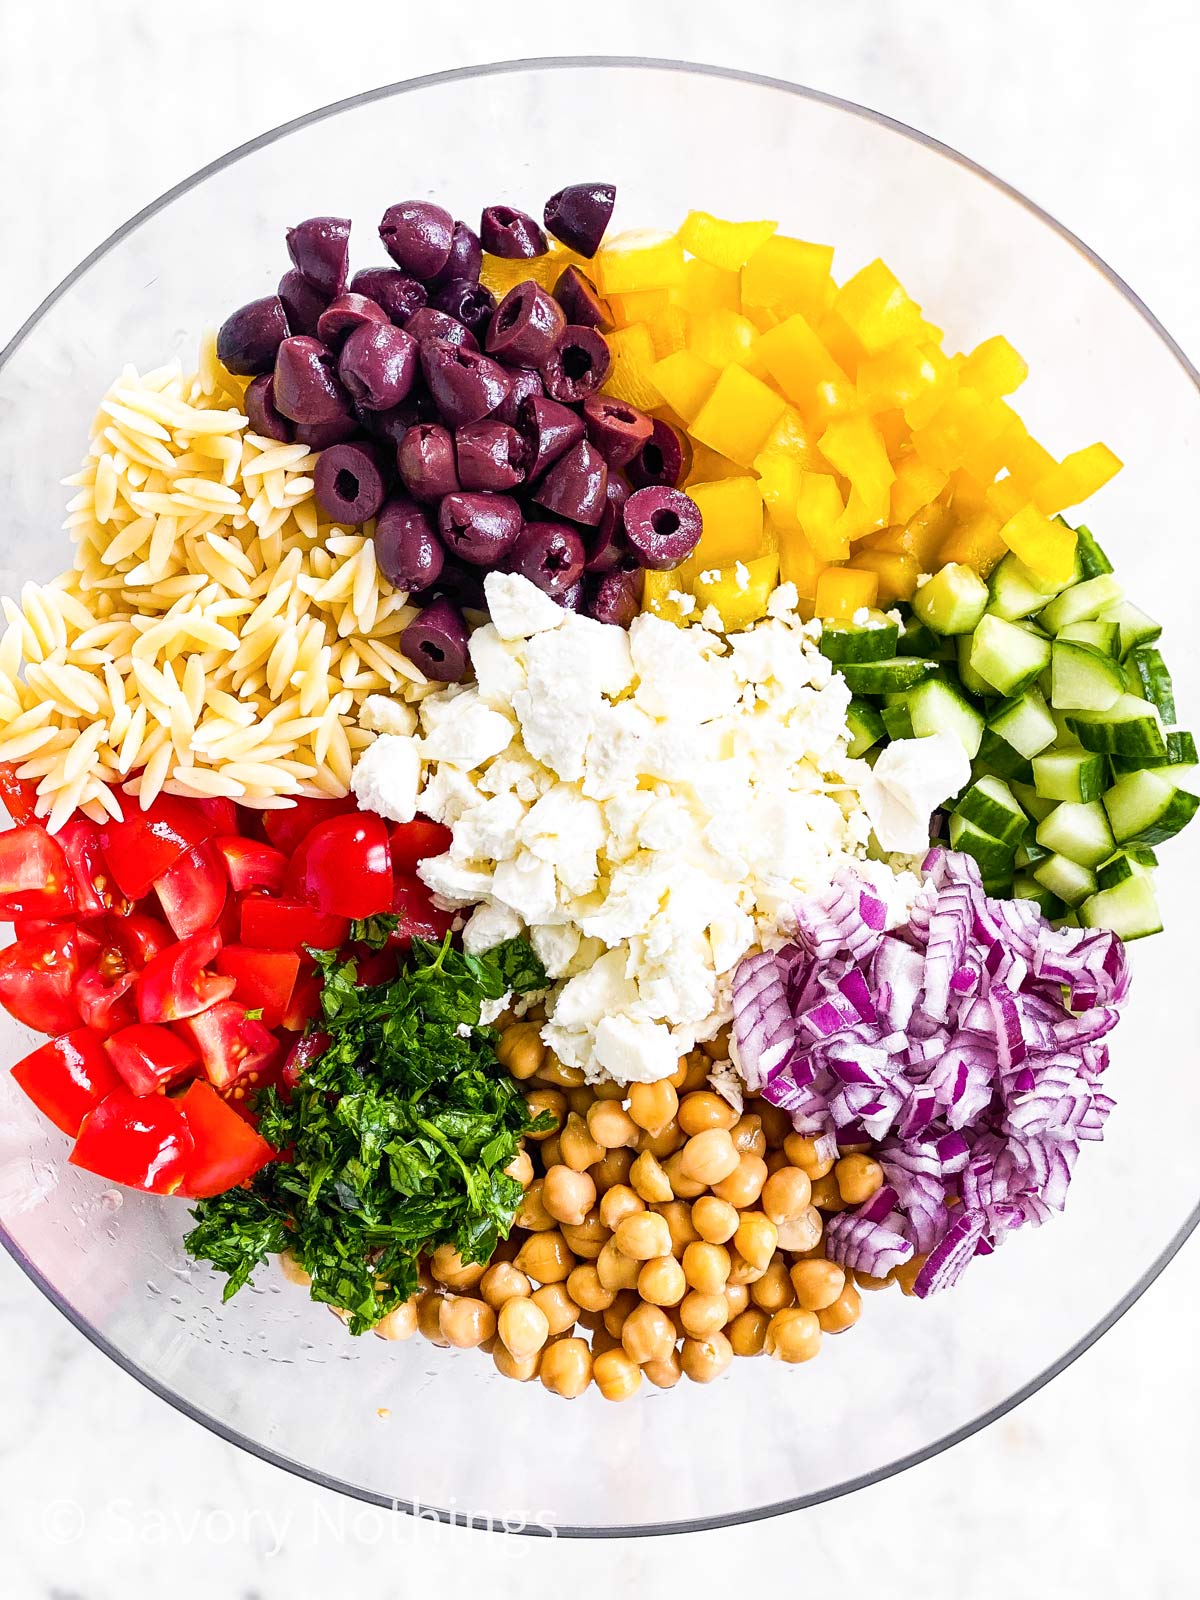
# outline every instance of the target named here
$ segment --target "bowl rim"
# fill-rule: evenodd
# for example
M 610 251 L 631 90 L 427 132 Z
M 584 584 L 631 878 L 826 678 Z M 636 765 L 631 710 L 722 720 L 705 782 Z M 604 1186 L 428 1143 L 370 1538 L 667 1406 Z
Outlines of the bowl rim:
M 528 1526 L 516 1529 L 494 1518 L 392 1498 L 324 1473 L 252 1438 L 183 1398 L 135 1363 L 77 1313 L 0 1223 L 0 1243 L 32 1283 L 92 1345 L 150 1392 L 227 1443 L 314 1485 L 384 1509 L 437 1518 L 443 1524 L 545 1537 L 626 1538 L 706 1531 L 749 1523 L 814 1506 L 875 1485 L 936 1456 L 1004 1417 L 1060 1374 L 1116 1324 L 1154 1282 L 1200 1224 L 1199 1202 L 1151 1265 L 1115 1306 L 1055 1361 L 1003 1401 L 928 1444 L 867 1473 L 813 1492 L 723 1514 L 642 1524 Z M 39 303 L 0 351 L 1 369 L 54 306 L 93 265 L 150 218 L 212 176 L 294 132 L 358 107 L 439 85 L 525 72 L 588 69 L 646 70 L 715 78 L 772 90 L 850 114 L 922 146 L 980 178 L 1052 230 L 1116 289 L 1156 334 L 1200 394 L 1200 373 L 1174 338 L 1135 291 L 1097 252 L 1028 196 L 952 146 L 889 115 L 832 93 L 765 74 L 715 64 L 635 55 L 568 55 L 509 59 L 444 70 L 381 85 L 318 107 L 258 134 L 196 170 L 136 212 L 90 252 Z

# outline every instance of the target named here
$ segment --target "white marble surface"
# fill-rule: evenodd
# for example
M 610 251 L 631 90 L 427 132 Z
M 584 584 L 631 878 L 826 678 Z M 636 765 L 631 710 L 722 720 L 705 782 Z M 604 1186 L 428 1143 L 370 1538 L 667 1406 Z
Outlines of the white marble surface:
M 4 1600 L 138 1600 L 152 1596 L 304 1597 L 358 1590 L 388 1597 L 429 1589 L 539 1595 L 568 1582 L 582 1599 L 636 1586 L 724 1594 L 741 1582 L 928 1597 L 1170 1600 L 1194 1590 L 1193 1505 L 1200 1482 L 1200 1391 L 1195 1354 L 1200 1246 L 1196 1240 L 1101 1345 L 1003 1423 L 903 1477 L 840 1502 L 773 1522 L 681 1539 L 569 1546 L 489 1538 L 395 1518 L 312 1489 L 223 1445 L 160 1404 L 84 1343 L 4 1258 L 0 1258 L 0 1530 Z M 96 241 L 165 187 L 235 143 L 309 108 L 382 81 L 472 61 L 524 54 L 616 52 L 688 56 L 786 76 L 880 108 L 959 147 L 1028 192 L 1087 240 L 1137 289 L 1194 358 L 1200 347 L 1194 264 L 1200 249 L 1197 191 L 1200 109 L 1193 83 L 1200 33 L 1190 0 L 1145 0 L 1133 16 L 1118 0 L 1024 0 L 999 6 L 919 0 L 892 7 L 879 0 L 615 0 L 587 9 L 541 0 L 506 8 L 449 0 L 429 9 L 365 0 L 346 10 L 299 0 L 284 8 L 215 0 L 195 9 L 130 0 L 0 0 L 0 342 Z

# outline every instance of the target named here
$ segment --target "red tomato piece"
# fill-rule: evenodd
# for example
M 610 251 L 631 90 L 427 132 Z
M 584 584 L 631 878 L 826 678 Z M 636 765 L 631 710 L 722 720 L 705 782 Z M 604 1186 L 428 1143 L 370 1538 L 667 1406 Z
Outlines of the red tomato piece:
M 205 1082 L 195 1080 L 176 1101 L 192 1136 L 195 1149 L 187 1165 L 179 1192 L 190 1198 L 206 1198 L 244 1184 L 259 1170 L 275 1158 L 275 1152 L 241 1116 Z
M 138 809 L 136 802 L 130 800 L 123 822 L 108 822 L 102 830 L 101 843 L 112 874 L 123 893 L 133 900 L 141 899 L 158 879 L 186 852 L 213 835 L 215 825 L 196 802 L 169 795 L 159 795 L 145 811 Z
M 75 908 L 73 874 L 61 844 L 38 824 L 32 823 L 0 833 L 0 921 L 23 917 L 53 919 L 71 916 Z
M 116 887 L 103 854 L 99 827 L 87 818 L 77 815 L 65 824 L 56 837 L 67 859 L 73 879 L 76 918 L 87 919 L 115 912 L 120 916 L 129 910 L 129 903 Z
M 452 924 L 454 913 L 440 909 L 434 905 L 430 891 L 418 877 L 396 874 L 391 912 L 399 918 L 397 926 L 389 938 L 389 947 L 408 949 L 414 936 L 434 943 L 441 943 Z
M 190 1073 L 199 1063 L 199 1053 L 190 1043 L 169 1027 L 156 1024 L 135 1023 L 115 1033 L 105 1041 L 105 1048 L 114 1067 L 130 1091 L 139 1096 L 148 1095 Z
M 319 1030 L 302 1035 L 293 1043 L 283 1064 L 280 1076 L 281 1083 L 290 1091 L 298 1085 L 304 1073 L 328 1048 L 331 1036 Z
M 212 927 L 219 918 L 226 901 L 227 877 L 222 854 L 213 841 L 207 841 L 185 853 L 162 875 L 155 880 L 154 888 L 168 922 L 177 938 L 184 938 Z
M 106 1035 L 137 1022 L 137 1009 L 132 991 L 137 980 L 137 974 L 123 967 L 113 972 L 102 957 L 101 961 L 83 972 L 75 983 L 74 998 L 84 1024 Z
M 287 889 L 299 899 L 307 900 L 321 911 L 350 918 L 365 918 L 390 909 L 392 894 L 392 869 L 386 825 L 382 818 L 372 813 L 339 816 L 318 824 L 298 846 L 289 865 Z
M 21 825 L 34 820 L 36 816 L 37 780 L 17 778 L 17 769 L 21 763 L 5 762 L 0 764 L 0 799 L 14 824 Z
M 310 1022 L 321 1016 L 320 998 L 322 989 L 322 982 L 312 963 L 306 963 L 307 970 L 302 969 L 297 979 L 281 1020 L 282 1027 L 291 1032 L 302 1032 Z
M 282 888 L 287 868 L 287 859 L 283 852 L 261 842 L 236 836 L 221 836 L 214 841 L 223 857 L 232 888 L 237 893 L 243 893 L 256 888 L 278 893 Z
M 263 1024 L 270 1029 L 278 1027 L 287 1008 L 300 968 L 300 957 L 297 953 L 258 949 L 234 944 L 224 946 L 215 961 L 217 971 L 233 978 L 235 983 L 232 998 L 249 1010 L 261 1009 Z
M 84 1117 L 121 1083 L 104 1049 L 102 1036 L 89 1027 L 72 1029 L 37 1048 L 12 1068 L 13 1078 L 39 1110 L 60 1130 L 72 1137 L 77 1136 Z
M 194 1151 L 194 1139 L 176 1102 L 164 1095 L 138 1096 L 119 1086 L 85 1117 L 69 1162 L 114 1182 L 147 1192 L 169 1194 L 176 1191 Z
M 246 1018 L 245 1007 L 233 1000 L 223 1000 L 178 1025 L 180 1029 L 199 1049 L 206 1076 L 216 1089 L 226 1089 L 243 1077 L 255 1073 L 267 1074 L 277 1067 L 284 1048 L 261 1021 Z
M 234 987 L 234 979 L 207 971 L 220 947 L 220 937 L 214 930 L 191 937 L 168 947 L 150 963 L 140 975 L 137 986 L 138 1011 L 142 1022 L 171 1022 L 195 1016 L 216 1003 L 227 999 Z
M 377 951 L 362 950 L 356 957 L 356 982 L 362 986 L 377 986 L 393 982 L 398 974 L 397 952 L 393 947 Z
M 25 935 L 0 953 L 0 1002 L 16 1019 L 41 1032 L 57 1035 L 79 1027 L 81 1020 L 73 992 L 82 965 L 79 932 L 72 923 L 50 925 L 45 931 Z
M 110 919 L 106 928 L 111 942 L 119 948 L 129 966 L 136 972 L 140 972 L 175 940 L 169 928 L 157 918 L 135 909 L 126 916 Z
M 411 876 L 415 873 L 418 862 L 428 857 L 442 854 L 449 849 L 452 838 L 450 829 L 427 818 L 417 817 L 409 823 L 392 825 L 390 836 L 390 851 L 395 872 Z
M 352 794 L 342 798 L 321 799 L 298 797 L 291 808 L 266 811 L 262 815 L 263 827 L 271 844 L 289 855 L 317 824 L 336 816 L 357 811 L 357 804 Z
M 239 821 L 238 808 L 232 800 L 224 797 L 203 797 L 195 799 L 194 803 L 212 823 L 212 832 L 217 835 L 236 834 L 239 830 Z
M 243 945 L 272 950 L 299 950 L 305 947 L 320 949 L 337 949 L 345 942 L 349 929 L 348 918 L 324 914 L 301 902 L 249 896 L 241 904 L 241 941 Z

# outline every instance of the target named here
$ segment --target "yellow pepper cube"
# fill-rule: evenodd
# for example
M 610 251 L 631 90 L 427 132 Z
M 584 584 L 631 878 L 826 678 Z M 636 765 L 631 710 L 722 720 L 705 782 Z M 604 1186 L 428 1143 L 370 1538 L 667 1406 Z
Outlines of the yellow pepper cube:
M 890 523 L 905 524 L 923 507 L 938 499 L 945 489 L 948 482 L 947 474 L 914 455 L 909 455 L 896 462 L 894 468 L 895 476 L 890 495 Z
M 680 230 L 680 238 L 686 250 L 712 266 L 729 271 L 738 271 L 776 231 L 778 224 L 774 221 L 755 221 L 733 222 L 724 220 L 702 211 L 690 211 Z
M 1033 498 L 1034 488 L 1059 466 L 1051 453 L 1047 450 L 1022 427 L 1019 431 L 1015 430 L 1006 437 L 1003 464 L 1013 480 L 1023 490 L 1026 499 Z
M 914 404 L 918 398 L 950 378 L 950 364 L 940 352 L 928 345 L 902 344 L 860 361 L 856 373 L 856 385 L 860 402 L 870 411 L 907 407 Z
M 1020 484 L 1010 476 L 1000 478 L 986 488 L 984 499 L 985 509 L 996 517 L 998 527 L 1004 524 L 1020 510 L 1028 501 L 1028 495 Z
M 785 401 L 764 383 L 735 362 L 722 369 L 712 392 L 693 420 L 690 430 L 694 438 L 739 464 L 750 467 L 785 408 Z
M 648 323 L 656 355 L 660 360 L 683 349 L 687 341 L 688 318 L 686 312 L 678 306 L 669 304 Z
M 1004 555 L 1008 548 L 1001 534 L 1002 525 L 1000 517 L 985 509 L 954 527 L 941 544 L 938 554 L 939 565 L 955 563 L 970 567 L 985 579 Z
M 685 262 L 682 279 L 670 292 L 673 302 L 692 315 L 721 310 L 741 312 L 740 279 L 736 272 L 723 270 L 705 261 L 693 258 Z
M 797 453 L 785 450 L 765 450 L 754 459 L 753 467 L 759 478 L 760 489 L 772 522 L 779 529 L 798 530 L 800 526 L 797 509 L 801 478 L 805 469 L 802 459 Z
M 878 593 L 879 581 L 877 573 L 846 567 L 828 567 L 820 575 L 817 584 L 814 606 L 815 615 L 824 620 L 850 620 L 859 609 L 874 607 Z
M 861 570 L 875 573 L 878 579 L 877 604 L 887 606 L 899 601 L 909 601 L 914 594 L 921 569 L 913 557 L 904 553 L 860 548 L 854 552 L 852 567 L 843 570 Z
M 689 491 L 692 484 L 707 483 L 745 476 L 745 467 L 728 459 L 698 441 L 693 440 L 691 461 L 686 480 Z
M 959 370 L 959 380 L 964 386 L 972 388 L 986 398 L 997 398 L 1014 392 L 1028 377 L 1028 365 L 1005 337 L 998 335 L 983 341 L 969 354 L 963 357 Z
M 827 416 L 831 399 L 840 396 L 854 397 L 854 389 L 849 379 L 803 315 L 796 313 L 758 337 L 755 353 L 788 399 L 792 401 L 808 422 Z
M 805 470 L 821 471 L 824 465 L 815 444 L 813 432 L 796 409 L 786 404 L 783 412 L 768 436 L 763 447 L 764 453 L 785 452 L 795 456 Z
M 721 617 L 724 629 L 730 632 L 744 629 L 766 615 L 768 600 L 778 583 L 780 563 L 778 554 L 772 553 L 747 561 L 740 561 L 711 575 L 709 571 L 701 572 L 692 589 L 699 607 L 715 606 Z
M 845 509 L 842 494 L 834 475 L 806 471 L 801 477 L 796 506 L 796 514 L 801 530 L 817 555 L 826 562 L 845 559 L 849 552 L 849 542 L 839 525 Z
M 915 337 L 923 330 L 920 308 L 909 296 L 890 269 L 877 258 L 844 283 L 834 299 L 834 309 L 843 318 L 868 353 L 877 353 L 902 339 Z
M 695 416 L 715 384 L 718 376 L 718 369 L 700 358 L 688 349 L 682 349 L 656 361 L 650 373 L 651 380 L 665 401 L 689 424 Z
M 927 572 L 933 569 L 939 547 L 952 524 L 952 516 L 948 507 L 939 501 L 935 501 L 917 511 L 904 526 L 893 526 L 865 536 L 855 555 L 856 562 L 862 549 L 870 549 L 901 554 L 911 557 L 916 562 L 918 572 Z
M 754 354 L 754 347 L 760 336 L 751 320 L 738 312 L 720 309 L 693 315 L 689 331 L 688 348 L 703 360 L 720 368 L 736 362 L 762 374 L 761 364 Z
M 744 476 L 689 484 L 687 492 L 700 510 L 702 518 L 702 535 L 693 558 L 699 568 L 722 568 L 738 561 L 757 557 L 762 550 L 763 527 L 763 503 L 758 481 L 750 476 Z
M 651 410 L 667 398 L 656 385 L 653 374 L 657 359 L 652 336 L 645 324 L 638 323 L 625 328 L 613 330 L 606 337 L 611 358 L 611 366 L 603 387 L 607 394 L 643 410 Z
M 626 326 L 635 322 L 650 322 L 671 304 L 671 291 L 664 287 L 610 296 L 609 303 L 614 322 L 618 326 Z
M 880 434 L 868 416 L 861 414 L 833 422 L 818 440 L 818 447 L 823 457 L 838 473 L 847 478 L 865 506 L 871 509 L 872 515 L 886 515 L 890 506 L 890 490 L 896 476 Z
M 829 309 L 814 324 L 816 332 L 839 366 L 851 380 L 855 379 L 860 365 L 867 356 L 867 352 L 855 333 L 835 309 Z
M 799 531 L 780 529 L 778 533 L 778 550 L 780 566 L 780 581 L 794 583 L 800 599 L 811 603 L 815 598 L 817 580 L 826 565 Z
M 845 510 L 835 526 L 835 534 L 847 542 L 854 542 L 872 533 L 885 529 L 888 521 L 887 501 L 867 501 L 856 487 L 852 486 L 846 501 Z
M 642 611 L 658 616 L 679 626 L 685 626 L 698 609 L 694 601 L 690 603 L 680 569 L 668 571 L 646 571 L 644 575 Z M 681 595 L 685 597 L 681 605 L 679 598 L 673 598 Z
M 607 240 L 594 257 L 593 272 L 598 289 L 603 295 L 624 294 L 678 285 L 683 280 L 684 258 L 683 247 L 677 235 L 669 235 L 653 230 L 634 230 Z
M 1064 584 L 1069 581 L 1074 570 L 1077 540 L 1075 532 L 1061 523 L 1053 521 L 1030 502 L 1009 519 L 1000 530 L 1000 537 L 1005 545 L 1036 574 L 1051 582 Z
M 590 263 L 575 252 L 556 244 L 540 257 L 510 259 L 484 254 L 480 272 L 480 281 L 500 300 L 518 283 L 532 279 L 548 292 L 552 290 L 558 279 L 568 266 L 577 265 L 591 280 L 592 274 Z
M 1035 504 L 1045 513 L 1053 513 L 1082 502 L 1106 484 L 1122 468 L 1122 461 L 1104 443 L 1097 443 L 1065 456 L 1061 464 L 1052 468 L 1035 486 L 1032 497 Z
M 784 315 L 799 311 L 811 320 L 817 319 L 825 309 L 832 286 L 831 269 L 834 251 L 831 247 L 776 234 L 763 242 L 749 257 L 741 271 L 741 298 L 745 308 L 764 307 Z

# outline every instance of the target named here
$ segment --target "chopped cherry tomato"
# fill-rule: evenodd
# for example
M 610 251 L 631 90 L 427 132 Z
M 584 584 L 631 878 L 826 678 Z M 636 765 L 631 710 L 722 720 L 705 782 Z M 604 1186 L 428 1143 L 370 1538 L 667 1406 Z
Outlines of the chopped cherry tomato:
M 213 823 L 196 802 L 169 795 L 159 795 L 144 812 L 131 803 L 122 822 L 108 822 L 102 830 L 101 841 L 112 874 L 123 893 L 133 900 L 141 899 L 153 885 L 184 853 L 211 836 L 216 831 Z
M 119 947 L 128 965 L 136 972 L 140 972 L 164 950 L 175 941 L 171 932 L 164 923 L 142 911 L 135 910 L 126 916 L 110 919 L 107 929 L 111 941 Z
M 84 1117 L 121 1083 L 104 1049 L 101 1034 L 85 1027 L 71 1030 L 37 1048 L 12 1068 L 13 1078 L 43 1114 L 60 1130 L 72 1137 L 77 1136 Z
M 221 836 L 214 840 L 224 859 L 230 882 L 234 891 L 240 893 L 259 888 L 278 893 L 282 888 L 287 868 L 287 858 L 282 852 L 269 845 L 236 836 Z
M 178 1025 L 184 1036 L 194 1042 L 200 1053 L 206 1075 L 215 1088 L 226 1089 L 241 1078 L 254 1073 L 268 1073 L 277 1068 L 283 1053 L 283 1046 L 260 1021 L 246 1018 L 244 1006 L 233 1000 L 223 1000 Z
M 307 947 L 319 949 L 337 949 L 345 942 L 349 929 L 348 918 L 324 914 L 301 902 L 249 896 L 241 904 L 241 941 L 243 945 L 272 950 L 297 950 Z
M 0 1002 L 16 1019 L 41 1032 L 57 1035 L 79 1027 L 81 1020 L 73 992 L 81 967 L 81 945 L 79 932 L 72 923 L 52 925 L 44 931 L 22 937 L 0 953 Z
M 395 878 L 392 911 L 399 919 L 397 926 L 389 938 L 389 947 L 408 949 L 414 936 L 439 944 L 452 925 L 454 914 L 434 906 L 430 891 L 419 878 L 398 873 Z
M 414 874 L 419 861 L 428 857 L 440 855 L 449 849 L 452 838 L 451 829 L 426 818 L 418 817 L 409 823 L 393 825 L 390 834 L 390 850 L 395 872 L 407 875 Z
M 113 1034 L 104 1044 L 112 1064 L 130 1091 L 139 1096 L 151 1094 L 185 1076 L 199 1065 L 199 1052 L 185 1039 L 168 1027 L 157 1024 L 135 1023 Z
M 220 947 L 220 935 L 210 930 L 170 946 L 152 961 L 140 975 L 137 987 L 138 1011 L 142 1022 L 169 1022 L 192 1017 L 218 1002 L 226 1000 L 234 988 L 234 979 L 207 971 Z
M 364 918 L 389 910 L 392 898 L 392 869 L 386 826 L 382 818 L 369 812 L 332 818 L 317 825 L 298 846 L 289 864 L 287 888 L 296 898 L 307 900 L 321 911 L 350 918 Z
M 53 919 L 71 916 L 75 908 L 73 874 L 61 844 L 39 824 L 33 823 L 0 833 L 0 921 L 26 917 Z
M 364 951 L 356 957 L 356 983 L 361 986 L 376 986 L 393 982 L 399 973 L 396 949 L 388 948 L 377 951 Z
M 339 799 L 321 799 L 298 797 L 292 807 L 264 812 L 262 818 L 264 830 L 271 843 L 286 854 L 290 854 L 318 823 L 343 814 L 357 811 L 357 804 L 352 794 Z
M 82 973 L 75 984 L 74 998 L 85 1025 L 107 1035 L 136 1022 L 138 1013 L 132 991 L 137 980 L 137 974 L 125 967 L 123 958 L 116 952 L 120 965 L 115 969 L 105 958 L 110 952 L 102 952 L 100 961 Z
M 237 805 L 226 797 L 204 797 L 195 799 L 194 803 L 211 822 L 213 833 L 219 835 L 229 835 L 238 833 L 240 824 Z
M 298 1085 L 305 1071 L 323 1054 L 330 1044 L 330 1036 L 320 1030 L 304 1034 L 293 1043 L 283 1064 L 280 1076 L 281 1083 L 290 1090 Z
M 207 841 L 185 853 L 163 874 L 155 880 L 154 888 L 165 915 L 177 938 L 184 938 L 209 928 L 217 921 L 225 904 L 227 889 L 227 877 L 221 852 L 212 841 Z
M 84 1120 L 69 1162 L 114 1182 L 148 1192 L 169 1194 L 176 1191 L 193 1154 L 195 1142 L 177 1102 L 164 1095 L 137 1096 L 124 1087 L 116 1087 Z
M 322 982 L 311 962 L 306 962 L 297 979 L 281 1020 L 282 1027 L 291 1032 L 302 1032 L 309 1023 L 321 1015 L 320 997 L 322 990 Z
M 265 950 L 233 944 L 223 947 L 215 961 L 217 971 L 233 978 L 235 982 L 232 998 L 249 1010 L 261 1009 L 263 1024 L 270 1029 L 278 1027 L 288 1006 L 300 967 L 300 957 L 297 953 Z
M 120 914 L 129 909 L 127 901 L 116 887 L 102 852 L 100 829 L 86 817 L 76 816 L 64 825 L 56 837 L 67 859 L 73 879 L 76 918 L 85 919 L 101 916 L 113 911 Z
M 195 1080 L 175 1102 L 182 1113 L 194 1141 L 194 1151 L 187 1165 L 179 1192 L 190 1198 L 203 1198 L 219 1194 L 243 1184 L 265 1165 L 275 1159 L 275 1152 L 239 1114 L 206 1083 Z
M 19 826 L 34 820 L 36 816 L 37 781 L 33 779 L 23 779 L 16 776 L 19 763 L 5 762 L 0 764 L 0 798 L 13 823 Z

